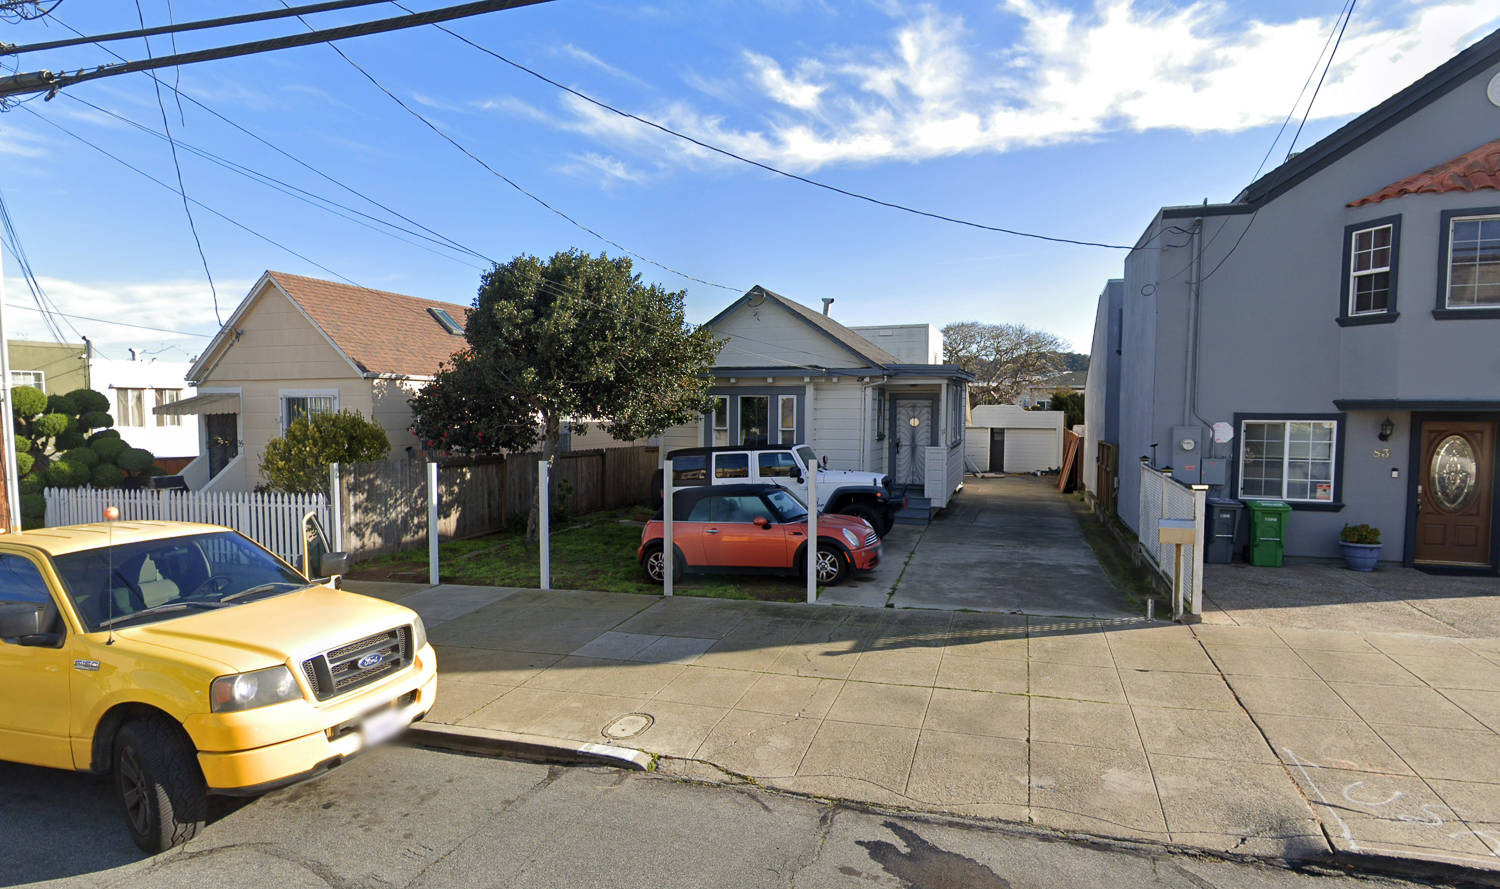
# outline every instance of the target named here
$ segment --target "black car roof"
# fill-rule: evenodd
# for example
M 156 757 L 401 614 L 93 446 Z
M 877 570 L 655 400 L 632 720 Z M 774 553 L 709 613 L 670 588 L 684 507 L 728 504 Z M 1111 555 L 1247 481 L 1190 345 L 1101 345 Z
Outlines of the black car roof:
M 673 459 L 680 455 L 694 455 L 727 452 L 756 452 L 779 451 L 791 451 L 808 445 L 800 443 L 795 445 L 759 446 L 723 446 L 684 448 L 671 451 L 667 454 L 667 459 Z

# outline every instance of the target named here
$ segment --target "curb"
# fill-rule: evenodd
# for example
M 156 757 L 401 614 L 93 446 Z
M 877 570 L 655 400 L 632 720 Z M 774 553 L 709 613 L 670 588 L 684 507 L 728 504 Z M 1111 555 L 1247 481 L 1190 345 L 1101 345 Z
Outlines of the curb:
M 504 756 L 551 763 L 598 764 L 639 771 L 650 771 L 653 759 L 645 752 L 631 748 L 487 729 L 427 723 L 411 725 L 404 737 L 411 744 L 464 753 Z

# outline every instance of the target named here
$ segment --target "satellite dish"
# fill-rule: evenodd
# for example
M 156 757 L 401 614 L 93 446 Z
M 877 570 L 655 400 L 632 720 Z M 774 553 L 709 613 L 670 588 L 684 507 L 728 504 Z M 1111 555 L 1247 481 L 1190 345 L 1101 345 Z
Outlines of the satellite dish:
M 765 302 L 766 297 L 763 292 L 756 291 L 751 294 L 747 303 L 749 307 L 757 308 Z
M 1496 74 L 1490 81 L 1487 88 L 1487 96 L 1490 102 L 1495 106 L 1500 107 L 1500 74 Z

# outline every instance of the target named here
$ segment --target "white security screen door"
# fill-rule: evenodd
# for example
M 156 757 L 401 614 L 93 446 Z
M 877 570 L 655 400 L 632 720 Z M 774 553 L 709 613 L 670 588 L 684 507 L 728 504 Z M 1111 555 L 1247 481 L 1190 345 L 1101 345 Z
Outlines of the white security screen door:
M 896 428 L 894 436 L 895 444 L 894 479 L 898 484 L 921 485 L 925 482 L 925 448 L 931 445 L 933 414 L 932 402 L 928 399 L 916 400 L 897 399 L 894 414 Z

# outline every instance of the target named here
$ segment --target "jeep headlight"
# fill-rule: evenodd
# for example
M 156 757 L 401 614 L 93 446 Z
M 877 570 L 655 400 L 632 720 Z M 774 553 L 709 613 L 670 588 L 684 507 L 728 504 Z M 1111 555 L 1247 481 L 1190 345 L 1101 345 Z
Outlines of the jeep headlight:
M 412 627 L 413 633 L 412 650 L 413 654 L 421 651 L 427 644 L 427 636 L 423 622 L 420 616 L 413 615 Z
M 841 530 L 843 535 L 850 545 L 857 548 L 861 545 L 861 542 L 857 536 L 847 528 Z
M 290 669 L 283 664 L 271 668 L 216 678 L 211 685 L 211 712 L 231 712 L 252 709 L 303 698 L 302 693 Z

